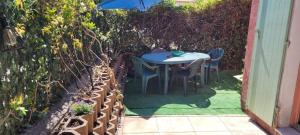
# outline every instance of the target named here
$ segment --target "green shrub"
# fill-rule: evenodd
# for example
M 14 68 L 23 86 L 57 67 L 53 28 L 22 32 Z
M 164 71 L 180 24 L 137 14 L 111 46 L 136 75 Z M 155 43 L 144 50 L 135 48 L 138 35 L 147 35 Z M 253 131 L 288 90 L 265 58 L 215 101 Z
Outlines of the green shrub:
M 75 102 L 75 103 L 71 105 L 71 111 L 75 113 L 76 116 L 90 113 L 91 112 L 93 108 L 92 105 L 87 103 L 83 101 L 78 101 L 80 102 Z
M 59 0 L 48 2 L 44 1 L 16 0 L 2 0 L 0 3 L 0 15 L 5 14 L 12 29 L 15 29 L 18 38 L 18 44 L 12 47 L 4 45 L 2 40 L 2 27 L 0 27 L 0 107 L 0 134 L 13 135 L 23 132 L 25 128 L 33 124 L 46 115 L 49 111 L 51 106 L 62 98 L 62 94 L 67 92 L 66 87 L 76 79 L 80 78 L 82 74 L 86 70 L 82 63 L 93 65 L 98 59 L 90 52 L 93 51 L 100 56 L 99 54 L 102 53 L 101 44 L 95 42 L 91 42 L 93 33 L 97 33 L 96 38 L 102 33 L 96 26 L 92 19 L 95 16 L 104 16 L 100 12 L 94 11 L 96 4 L 93 0 Z
M 127 29 L 135 29 L 135 31 L 142 31 L 138 35 L 143 35 L 138 38 L 132 38 L 128 39 L 120 34 L 121 41 L 128 43 L 124 46 L 120 45 L 118 46 L 127 52 L 132 49 L 137 55 L 141 55 L 156 46 L 164 47 L 168 48 L 170 45 L 175 46 L 181 50 L 188 51 L 207 52 L 211 49 L 219 47 L 224 48 L 225 54 L 221 62 L 221 68 L 226 69 L 241 70 L 243 67 L 243 59 L 245 54 L 245 50 L 250 12 L 251 0 L 198 0 L 195 5 L 190 4 L 183 6 L 176 7 L 172 6 L 167 6 L 163 4 L 152 8 L 145 12 L 129 11 L 129 24 Z

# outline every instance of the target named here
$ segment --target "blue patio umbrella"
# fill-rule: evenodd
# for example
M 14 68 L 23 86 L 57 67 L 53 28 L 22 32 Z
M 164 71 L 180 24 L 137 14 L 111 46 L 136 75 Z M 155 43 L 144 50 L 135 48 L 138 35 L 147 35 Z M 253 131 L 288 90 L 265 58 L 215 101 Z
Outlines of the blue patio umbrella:
M 97 7 L 97 8 L 101 10 L 118 9 L 124 9 L 128 10 L 133 9 L 137 9 L 141 11 L 144 11 L 150 8 L 150 7 L 155 5 L 159 3 L 162 0 L 104 0 L 104 1 L 98 4 Z

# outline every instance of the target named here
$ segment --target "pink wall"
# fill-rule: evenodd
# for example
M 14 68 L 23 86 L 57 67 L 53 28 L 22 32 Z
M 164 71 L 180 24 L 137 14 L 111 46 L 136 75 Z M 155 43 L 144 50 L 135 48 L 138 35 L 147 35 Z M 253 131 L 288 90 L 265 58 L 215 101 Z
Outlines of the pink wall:
M 279 100 L 279 121 L 278 126 L 281 127 L 285 127 L 289 126 L 289 122 L 291 114 L 293 102 L 293 99 L 296 85 L 298 68 L 300 61 L 300 0 L 294 0 L 294 6 L 293 8 L 290 28 L 289 35 L 290 46 L 288 47 L 286 51 L 286 55 L 284 65 L 282 78 L 281 82 Z
M 247 95 L 248 85 L 249 73 L 250 71 L 252 54 L 254 41 L 255 36 L 255 32 L 257 17 L 259 4 L 259 0 L 253 0 L 252 3 L 250 17 L 247 40 L 246 51 L 244 62 L 243 80 L 242 89 L 241 100 L 241 104 L 243 109 L 246 109 L 245 106 Z
M 289 47 L 287 48 L 283 70 L 283 73 L 280 87 L 279 104 L 280 108 L 278 120 L 278 127 L 285 127 L 289 126 L 289 122 L 292 109 L 293 102 L 293 98 L 296 84 L 297 78 L 298 67 L 300 62 L 300 0 L 294 0 L 293 10 L 291 24 L 289 34 L 289 39 L 291 43 Z M 246 52 L 244 62 L 243 80 L 242 89 L 242 94 L 241 103 L 243 108 L 246 109 L 245 106 L 247 95 L 249 76 L 251 65 L 251 61 L 254 41 L 255 37 L 255 33 L 257 17 L 259 4 L 259 0 L 253 0 L 252 3 L 250 19 L 248 31 L 247 43 L 246 48 Z

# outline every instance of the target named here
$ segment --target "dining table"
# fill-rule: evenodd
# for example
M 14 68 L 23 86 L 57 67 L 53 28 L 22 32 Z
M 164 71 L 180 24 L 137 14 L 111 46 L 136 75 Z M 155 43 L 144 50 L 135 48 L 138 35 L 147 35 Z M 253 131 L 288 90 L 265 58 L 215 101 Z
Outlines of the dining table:
M 208 54 L 196 52 L 184 52 L 182 55 L 178 56 L 174 56 L 173 57 L 172 52 L 160 52 L 158 53 L 148 53 L 143 55 L 142 58 L 145 62 L 156 64 L 164 65 L 165 74 L 164 81 L 164 94 L 167 94 L 168 92 L 169 71 L 169 67 L 170 65 L 185 64 L 190 63 L 196 60 L 202 59 L 203 60 L 209 60 L 210 58 L 210 56 Z M 201 84 L 204 84 L 204 76 L 205 72 L 204 65 L 205 64 L 204 62 L 201 66 Z

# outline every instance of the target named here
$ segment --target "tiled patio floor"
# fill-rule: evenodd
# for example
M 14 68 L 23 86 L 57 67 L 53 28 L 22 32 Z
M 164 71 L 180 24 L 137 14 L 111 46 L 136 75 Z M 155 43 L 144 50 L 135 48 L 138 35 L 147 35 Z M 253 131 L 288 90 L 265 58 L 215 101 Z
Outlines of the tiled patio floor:
M 245 116 L 161 116 L 145 117 L 141 117 L 133 116 L 135 117 L 126 116 L 123 120 L 119 134 L 128 135 L 266 135 L 266 133 L 253 123 L 249 121 L 249 117 Z

